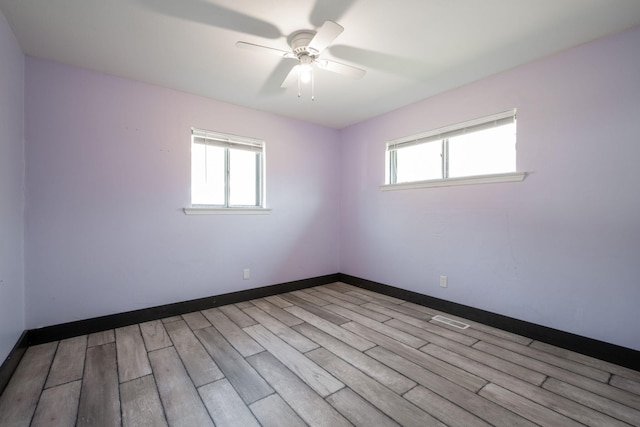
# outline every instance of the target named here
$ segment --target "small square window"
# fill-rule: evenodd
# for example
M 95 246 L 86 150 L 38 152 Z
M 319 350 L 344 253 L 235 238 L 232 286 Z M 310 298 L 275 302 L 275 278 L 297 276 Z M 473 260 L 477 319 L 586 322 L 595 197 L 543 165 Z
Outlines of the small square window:
M 264 201 L 264 142 L 248 138 L 202 130 L 192 129 L 191 162 L 191 193 L 192 206 L 201 207 L 224 208 L 262 208 Z

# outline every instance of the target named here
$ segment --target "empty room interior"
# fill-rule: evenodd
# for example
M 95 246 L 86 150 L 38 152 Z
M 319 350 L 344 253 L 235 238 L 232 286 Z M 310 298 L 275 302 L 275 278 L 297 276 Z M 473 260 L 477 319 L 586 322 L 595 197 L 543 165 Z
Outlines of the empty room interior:
M 636 0 L 453 1 L 325 0 L 283 1 L 165 0 L 0 0 L 0 362 L 0 426 L 140 426 L 541 425 L 640 426 L 640 176 L 640 3 Z

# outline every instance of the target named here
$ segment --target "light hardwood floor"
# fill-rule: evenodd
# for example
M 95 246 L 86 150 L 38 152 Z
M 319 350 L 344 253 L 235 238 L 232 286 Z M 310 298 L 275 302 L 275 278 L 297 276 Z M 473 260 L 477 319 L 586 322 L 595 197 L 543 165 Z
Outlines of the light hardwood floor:
M 640 426 L 640 372 L 615 365 L 442 313 L 431 309 L 341 283 L 327 285 L 30 347 L 0 399 L 0 426 L 306 426 L 488 426 L 574 426 Z M 466 329 L 460 329 L 432 320 L 437 313 L 471 325 Z

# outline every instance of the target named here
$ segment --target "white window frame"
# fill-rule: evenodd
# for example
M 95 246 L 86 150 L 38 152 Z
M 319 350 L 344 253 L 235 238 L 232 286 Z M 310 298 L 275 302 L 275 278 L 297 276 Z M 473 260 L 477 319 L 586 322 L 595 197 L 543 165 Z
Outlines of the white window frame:
M 385 184 L 380 186 L 381 190 L 391 190 L 450 186 L 522 181 L 526 177 L 526 172 L 513 172 L 484 175 L 475 175 L 451 178 L 449 176 L 448 139 L 463 134 L 491 128 L 516 121 L 516 109 L 507 111 L 464 122 L 393 140 L 386 143 L 385 168 Z M 416 181 L 396 183 L 397 172 L 396 168 L 397 164 L 395 156 L 398 149 L 428 143 L 436 143 L 438 140 L 441 144 L 442 167 L 441 165 L 442 178 L 422 181 Z
M 194 144 L 204 144 L 206 145 L 225 148 L 225 161 L 224 165 L 225 187 L 224 204 L 220 205 L 191 204 L 191 207 L 184 208 L 185 214 L 190 215 L 225 214 L 265 214 L 271 211 L 266 208 L 265 195 L 265 148 L 266 144 L 263 140 L 200 129 L 192 128 L 191 133 L 191 147 Z M 256 205 L 240 206 L 230 204 L 230 150 L 239 150 L 250 151 L 258 153 L 256 168 L 256 187 L 258 202 Z

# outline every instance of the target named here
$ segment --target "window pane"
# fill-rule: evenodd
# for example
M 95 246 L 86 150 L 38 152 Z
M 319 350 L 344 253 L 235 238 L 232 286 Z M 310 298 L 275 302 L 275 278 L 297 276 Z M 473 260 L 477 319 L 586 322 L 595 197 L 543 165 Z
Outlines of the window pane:
M 397 183 L 436 179 L 442 179 L 442 164 L 441 149 L 442 145 L 440 141 L 432 142 L 403 148 L 396 150 L 397 170 Z
M 215 205 L 224 205 L 225 191 L 225 159 L 224 148 L 220 147 L 209 146 L 202 144 L 192 144 L 192 204 Z
M 459 177 L 512 172 L 516 171 L 516 130 L 515 123 L 468 134 L 449 139 L 449 177 Z
M 230 205 L 239 206 L 259 206 L 258 193 L 258 168 L 257 166 L 260 154 L 252 151 L 236 150 L 230 149 Z

